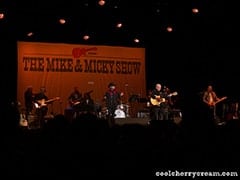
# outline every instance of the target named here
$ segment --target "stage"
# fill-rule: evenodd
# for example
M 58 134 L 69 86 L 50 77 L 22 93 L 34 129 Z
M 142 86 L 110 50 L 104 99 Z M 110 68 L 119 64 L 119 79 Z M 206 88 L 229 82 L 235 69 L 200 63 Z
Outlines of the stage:
M 119 125 L 132 124 L 136 124 L 143 125 L 145 126 L 149 124 L 150 120 L 151 119 L 147 117 L 143 118 L 134 118 L 129 117 L 125 118 L 115 118 L 115 125 Z

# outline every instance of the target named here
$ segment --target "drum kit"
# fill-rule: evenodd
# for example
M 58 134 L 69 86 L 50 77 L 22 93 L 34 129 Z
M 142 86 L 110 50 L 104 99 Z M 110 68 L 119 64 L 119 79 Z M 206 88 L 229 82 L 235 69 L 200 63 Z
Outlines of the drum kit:
M 118 105 L 116 110 L 115 111 L 115 118 L 124 118 L 129 117 L 129 108 L 130 106 L 126 104 L 122 104 Z
M 114 113 L 115 115 L 114 119 L 115 118 L 123 118 L 130 117 L 129 112 L 129 107 L 131 107 L 127 104 L 119 104 L 117 107 L 117 108 Z M 107 107 L 102 107 L 100 112 L 99 113 L 99 117 L 102 118 L 106 118 L 108 115 L 108 111 Z

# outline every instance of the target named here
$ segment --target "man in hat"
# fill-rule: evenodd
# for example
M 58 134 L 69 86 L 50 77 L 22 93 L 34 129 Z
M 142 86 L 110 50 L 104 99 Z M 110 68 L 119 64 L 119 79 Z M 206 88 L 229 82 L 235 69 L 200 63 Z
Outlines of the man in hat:
M 105 94 L 104 97 L 106 104 L 107 110 L 108 108 L 108 113 L 110 117 L 114 117 L 115 115 L 115 110 L 116 110 L 118 105 L 119 105 L 121 101 L 121 98 L 123 95 L 122 91 L 121 93 L 117 91 L 116 86 L 112 81 L 111 84 L 110 82 L 108 86 L 108 90 Z

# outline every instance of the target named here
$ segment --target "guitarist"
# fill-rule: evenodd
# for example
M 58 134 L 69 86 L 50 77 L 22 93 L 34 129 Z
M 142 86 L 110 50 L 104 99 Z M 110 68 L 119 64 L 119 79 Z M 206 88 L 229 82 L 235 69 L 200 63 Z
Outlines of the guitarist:
M 216 110 L 216 103 L 220 101 L 222 99 L 218 98 L 218 97 L 213 89 L 212 85 L 208 85 L 207 89 L 206 90 L 203 94 L 203 99 L 202 97 L 203 102 L 207 105 L 207 114 L 209 119 L 215 121 L 215 122 L 220 123 L 216 121 L 219 121 L 220 120 L 217 115 Z
M 47 105 L 43 102 L 49 99 L 46 95 L 45 92 L 46 94 L 46 89 L 43 85 L 41 88 L 40 86 L 40 92 L 36 94 L 35 93 L 35 97 L 34 99 L 35 103 L 40 107 L 36 109 L 36 114 L 39 121 L 38 122 L 40 123 L 40 127 L 43 127 L 44 125 L 44 116 L 47 115 L 48 109 Z
M 160 103 L 152 104 L 151 110 L 152 116 L 153 121 L 154 120 L 168 120 L 169 118 L 169 105 L 168 101 L 169 101 L 168 93 L 166 91 L 162 91 L 162 85 L 159 83 L 158 82 L 155 86 L 155 90 L 154 88 L 151 93 L 151 98 L 157 102 L 159 102 Z
M 82 94 L 79 90 L 78 86 L 75 86 L 73 89 L 73 90 L 70 95 L 69 94 L 68 101 L 70 106 L 73 111 L 74 116 L 77 117 L 79 114 L 81 110 L 82 98 L 83 100 Z

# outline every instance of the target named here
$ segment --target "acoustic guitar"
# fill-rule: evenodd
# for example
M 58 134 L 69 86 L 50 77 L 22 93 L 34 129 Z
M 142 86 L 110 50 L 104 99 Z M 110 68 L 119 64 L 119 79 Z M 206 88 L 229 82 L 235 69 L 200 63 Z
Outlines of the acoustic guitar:
M 152 105 L 156 106 L 160 106 L 161 103 L 166 102 L 166 99 L 164 98 L 159 97 L 161 96 L 155 96 L 155 98 L 150 98 L 150 101 Z M 179 94 L 176 92 L 172 92 L 174 93 L 170 93 L 170 94 L 166 96 L 168 97 L 175 96 Z
M 23 127 L 28 127 L 28 122 L 24 113 L 20 113 L 20 118 L 19 125 Z

